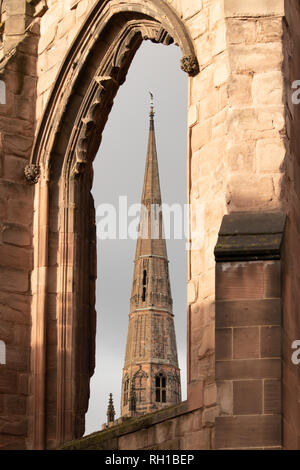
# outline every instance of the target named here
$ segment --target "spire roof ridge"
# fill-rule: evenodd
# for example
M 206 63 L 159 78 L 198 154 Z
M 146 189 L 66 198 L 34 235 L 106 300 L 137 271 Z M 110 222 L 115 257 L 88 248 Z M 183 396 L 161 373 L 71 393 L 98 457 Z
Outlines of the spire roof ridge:
M 151 98 L 149 118 L 150 116 L 148 144 L 144 180 L 141 203 L 142 203 L 142 210 L 140 224 L 140 235 L 137 242 L 136 258 L 143 256 L 158 255 L 167 258 L 166 242 L 163 236 L 163 224 L 161 212 L 161 204 L 162 206 L 160 183 L 156 141 L 154 119 L 155 114 L 153 100 L 153 94 L 150 93 Z M 143 215 L 143 209 L 145 212 Z

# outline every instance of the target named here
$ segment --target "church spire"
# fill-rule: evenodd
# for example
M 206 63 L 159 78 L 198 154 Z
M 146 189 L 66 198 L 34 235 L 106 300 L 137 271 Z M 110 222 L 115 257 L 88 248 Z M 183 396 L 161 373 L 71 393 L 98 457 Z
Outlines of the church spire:
M 114 422 L 115 416 L 115 411 L 113 401 L 113 397 L 111 392 L 109 395 L 109 401 L 107 411 L 107 422 L 108 424 Z
M 150 93 L 149 91 L 150 95 L 150 112 L 149 117 L 150 115 L 150 121 L 151 119 L 153 120 L 155 114 L 154 109 L 154 97 L 151 91 Z
M 142 200 L 142 206 L 139 236 L 137 242 L 130 307 L 129 323 L 125 359 L 122 382 L 122 395 L 121 412 L 122 416 L 128 416 L 134 411 L 137 415 L 147 413 L 179 402 L 181 398 L 180 383 L 180 371 L 178 367 L 177 350 L 172 309 L 172 301 L 169 276 L 166 242 L 163 235 L 163 223 L 161 209 L 161 196 L 157 154 L 154 123 L 154 113 L 153 97 L 151 93 L 150 114 L 150 124 Z
M 151 102 L 150 100 L 150 118 L 148 144 L 145 171 L 144 182 L 141 201 L 142 207 L 140 225 L 140 236 L 137 244 L 136 257 L 141 256 L 147 256 L 152 255 L 161 256 L 167 259 L 167 253 L 165 240 L 163 236 L 163 225 L 161 209 L 161 197 L 160 182 L 158 164 L 156 141 L 154 121 L 155 114 L 154 109 L 153 95 L 150 91 Z

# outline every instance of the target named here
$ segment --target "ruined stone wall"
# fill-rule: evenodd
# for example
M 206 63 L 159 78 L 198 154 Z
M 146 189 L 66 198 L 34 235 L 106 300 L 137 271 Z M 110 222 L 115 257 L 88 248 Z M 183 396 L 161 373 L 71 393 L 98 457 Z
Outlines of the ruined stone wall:
M 299 329 L 298 310 L 298 258 L 290 254 L 297 251 L 298 203 L 297 187 L 298 108 L 292 106 L 286 94 L 293 80 L 298 80 L 298 2 L 294 0 L 285 4 L 282 0 L 170 0 L 161 3 L 170 5 L 190 35 L 201 72 L 189 77 L 188 116 L 188 200 L 195 208 L 199 202 L 204 218 L 204 233 L 198 233 L 200 247 L 188 254 L 189 277 L 188 291 L 188 404 L 195 403 L 193 410 L 199 409 L 193 429 L 192 445 L 188 443 L 188 435 L 175 444 L 188 448 L 214 448 L 214 419 L 219 413 L 215 380 L 215 268 L 214 249 L 223 216 L 231 212 L 284 210 L 288 212 L 284 289 L 284 365 L 284 443 L 287 448 L 299 446 L 299 407 L 294 390 L 299 389 L 298 371 L 289 365 L 290 345 Z M 0 172 L 0 333 L 7 343 L 7 366 L 0 365 L 0 447 L 5 448 L 33 447 L 32 432 L 42 426 L 44 408 L 48 412 L 47 430 L 49 434 L 48 447 L 55 446 L 62 431 L 57 431 L 57 371 L 58 337 L 61 333 L 57 308 L 57 296 L 67 293 L 58 290 L 61 239 L 54 230 L 50 230 L 49 251 L 47 234 L 49 219 L 53 227 L 59 227 L 58 193 L 59 167 L 56 163 L 67 147 L 65 143 L 74 127 L 80 104 L 106 45 L 99 42 L 91 65 L 78 87 L 79 93 L 70 100 L 68 121 L 52 122 L 51 107 L 47 104 L 55 84 L 60 95 L 78 79 L 74 71 L 63 91 L 58 73 L 80 29 L 87 20 L 91 8 L 104 2 L 93 0 L 5 0 L 3 6 L 3 41 L 1 49 L 0 77 L 6 84 L 6 104 L 0 104 L 1 121 Z M 42 173 L 38 186 L 28 185 L 22 175 L 29 158 L 35 134 L 39 143 L 39 126 L 45 111 L 47 128 L 58 126 L 60 140 L 54 151 L 49 142 L 44 142 L 39 154 L 53 160 L 51 172 L 41 166 Z M 44 395 L 45 382 L 31 380 L 28 388 L 29 373 L 36 367 L 43 372 L 48 368 L 47 387 L 48 404 L 36 398 Z M 82 396 L 76 406 L 85 410 L 88 393 L 88 372 L 80 385 Z M 70 251 L 75 245 L 75 233 L 82 233 L 74 221 L 73 231 L 68 231 Z M 81 204 L 92 213 L 92 201 L 84 193 Z M 83 431 L 83 424 L 81 417 L 76 424 L 77 433 Z M 50 188 L 50 211 L 46 203 L 48 184 Z M 105 104 L 103 127 L 108 114 L 109 104 Z M 48 266 L 51 282 L 44 285 Z M 153 0 L 153 9 L 159 9 L 159 0 Z M 85 289 L 93 291 L 92 281 Z M 41 212 L 38 201 L 45 201 Z M 85 243 L 79 249 L 90 250 Z M 151 3 L 140 0 L 142 7 Z M 110 32 L 112 41 L 115 33 L 113 27 Z M 34 406 L 40 411 L 33 416 Z M 118 5 L 117 0 L 111 0 L 111 4 Z M 87 174 L 87 188 L 91 178 Z M 87 337 L 86 325 L 82 330 Z M 53 155 L 46 155 L 50 148 Z
M 202 2 L 202 7 L 196 15 L 187 21 L 196 44 L 201 71 L 197 77 L 190 79 L 189 120 L 190 201 L 194 206 L 198 202 L 204 205 L 204 242 L 201 250 L 190 253 L 189 305 L 189 343 L 191 350 L 189 361 L 189 382 L 202 380 L 209 385 L 215 381 L 215 339 L 214 335 L 215 319 L 215 265 L 213 253 L 223 214 L 239 211 L 275 210 L 282 207 L 284 188 L 281 184 L 285 151 L 283 139 L 285 131 L 282 70 L 283 62 L 282 35 L 283 2 L 226 1 L 222 2 Z
M 0 449 L 25 449 L 30 424 L 27 413 L 30 379 L 30 340 L 31 326 L 30 303 L 30 275 L 33 265 L 32 234 L 33 206 L 34 188 L 27 184 L 24 177 L 24 169 L 29 160 L 33 141 L 35 122 L 36 82 L 36 57 L 39 34 L 38 25 L 34 25 L 24 34 L 25 29 L 33 19 L 32 10 L 26 10 L 25 2 L 2 2 L 2 21 L 6 26 L 2 39 L 0 71 L 2 90 L 0 109 L 0 337 L 6 344 L 6 365 L 0 365 Z
M 202 425 L 202 409 L 191 411 L 188 410 L 187 402 L 183 402 L 180 405 L 150 414 L 144 417 L 128 419 L 121 424 L 113 427 L 103 432 L 95 433 L 81 439 L 66 444 L 61 447 L 62 450 L 147 450 L 153 449 L 160 450 L 176 450 L 180 449 L 191 450 L 205 450 L 213 448 L 213 426 L 212 422 L 205 426 Z
M 299 406 L 300 386 L 299 365 L 293 364 L 292 359 L 293 352 L 292 345 L 295 340 L 299 340 L 300 336 L 299 303 L 300 294 L 299 285 L 299 274 L 300 270 L 299 257 L 294 255 L 299 251 L 300 224 L 300 213 L 299 208 L 300 188 L 299 184 L 300 170 L 299 158 L 300 138 L 299 128 L 300 122 L 300 116 L 299 91 L 299 83 L 293 83 L 300 79 L 300 63 L 298 51 L 300 46 L 299 24 L 300 18 L 300 5 L 298 1 L 293 0 L 285 2 L 286 10 L 286 15 L 284 23 L 284 67 L 286 135 L 285 183 L 288 200 L 287 208 L 288 218 L 285 241 L 283 298 L 284 306 L 283 329 L 283 443 L 285 448 L 292 449 L 299 449 L 300 443 L 300 410 Z M 296 94 L 293 100 L 293 93 Z

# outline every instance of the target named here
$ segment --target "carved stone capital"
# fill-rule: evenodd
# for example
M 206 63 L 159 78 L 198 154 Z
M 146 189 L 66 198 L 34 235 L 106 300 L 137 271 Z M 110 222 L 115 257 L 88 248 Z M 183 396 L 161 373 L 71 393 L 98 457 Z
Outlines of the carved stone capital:
M 38 165 L 34 164 L 27 164 L 25 167 L 24 171 L 24 175 L 26 180 L 29 184 L 35 184 L 38 182 L 40 175 L 40 168 Z
M 84 173 L 84 171 L 86 166 L 86 162 L 84 161 L 76 161 L 73 166 L 72 171 L 73 176 L 76 177 L 77 177 Z
M 199 72 L 199 66 L 197 58 L 195 56 L 189 55 L 191 56 L 186 56 L 182 57 L 181 62 L 181 68 L 184 72 L 188 73 L 189 76 L 194 76 L 198 74 Z

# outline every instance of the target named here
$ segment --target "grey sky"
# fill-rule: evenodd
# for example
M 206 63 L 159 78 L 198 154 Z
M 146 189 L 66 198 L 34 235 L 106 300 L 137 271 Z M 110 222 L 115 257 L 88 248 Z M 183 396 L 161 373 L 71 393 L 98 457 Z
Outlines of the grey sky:
M 149 89 L 154 95 L 156 116 L 155 123 L 162 198 L 163 203 L 173 204 L 177 203 L 186 204 L 186 182 L 187 76 L 180 69 L 181 50 L 175 46 L 165 46 L 144 42 L 138 51 L 129 71 L 125 84 L 120 88 L 103 135 L 103 140 L 94 164 L 95 173 L 93 191 L 96 207 L 103 203 L 110 203 L 118 207 L 118 197 L 124 195 L 128 196 L 128 204 L 139 203 L 141 198 L 146 156 L 149 122 Z M 127 335 L 129 307 L 136 241 L 132 240 L 105 240 L 98 243 L 97 318 L 97 337 L 96 370 L 91 382 L 91 393 L 89 409 L 86 418 L 86 434 L 97 431 L 106 420 L 106 412 L 109 392 L 113 393 L 116 412 L 116 417 L 120 417 L 120 399 L 121 381 Z M 167 240 L 168 255 L 170 262 L 171 288 L 173 297 L 177 343 L 182 382 L 182 398 L 186 399 L 186 264 L 185 240 L 172 240 Z

